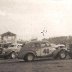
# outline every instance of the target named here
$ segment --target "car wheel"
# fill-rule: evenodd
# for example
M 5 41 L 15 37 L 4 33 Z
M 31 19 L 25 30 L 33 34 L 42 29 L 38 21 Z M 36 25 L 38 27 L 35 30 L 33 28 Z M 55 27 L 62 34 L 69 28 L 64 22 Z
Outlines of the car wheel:
M 31 53 L 29 53 L 29 55 L 28 53 L 24 59 L 26 61 L 30 62 L 34 60 L 34 55 Z
M 14 52 L 13 51 L 10 55 L 11 60 L 12 59 L 15 59 L 16 57 L 16 53 Z
M 59 58 L 61 59 L 65 59 L 67 55 L 66 51 L 63 50 L 59 52 Z

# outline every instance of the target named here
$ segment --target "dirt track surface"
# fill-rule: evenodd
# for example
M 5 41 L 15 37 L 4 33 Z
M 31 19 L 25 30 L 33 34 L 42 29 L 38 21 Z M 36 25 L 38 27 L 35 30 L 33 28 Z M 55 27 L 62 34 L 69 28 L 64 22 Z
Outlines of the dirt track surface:
M 0 60 L 0 72 L 72 72 L 72 59 L 68 60 L 42 60 L 31 62 L 24 62 L 20 60 Z

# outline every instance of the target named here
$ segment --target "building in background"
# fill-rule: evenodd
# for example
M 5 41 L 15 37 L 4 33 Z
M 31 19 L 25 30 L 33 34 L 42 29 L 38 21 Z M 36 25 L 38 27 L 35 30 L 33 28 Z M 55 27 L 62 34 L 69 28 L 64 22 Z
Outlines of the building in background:
M 17 39 L 16 34 L 13 33 L 8 31 L 8 32 L 1 34 L 1 42 L 4 43 L 16 43 L 17 41 Z

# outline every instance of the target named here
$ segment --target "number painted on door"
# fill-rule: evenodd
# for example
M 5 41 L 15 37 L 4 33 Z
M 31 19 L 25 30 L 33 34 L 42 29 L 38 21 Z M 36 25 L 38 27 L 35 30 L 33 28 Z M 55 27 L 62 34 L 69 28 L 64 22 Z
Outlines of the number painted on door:
M 49 53 L 49 49 L 45 49 L 44 48 L 43 53 L 48 54 Z

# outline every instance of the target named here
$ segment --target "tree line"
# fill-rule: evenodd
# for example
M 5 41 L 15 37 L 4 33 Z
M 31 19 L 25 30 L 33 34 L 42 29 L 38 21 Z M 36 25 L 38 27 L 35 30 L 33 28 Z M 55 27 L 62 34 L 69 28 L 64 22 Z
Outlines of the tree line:
M 47 39 L 49 42 L 56 44 L 64 44 L 64 45 L 68 44 L 72 44 L 72 36 L 62 36 L 58 37 L 54 37 Z

